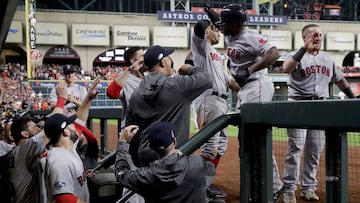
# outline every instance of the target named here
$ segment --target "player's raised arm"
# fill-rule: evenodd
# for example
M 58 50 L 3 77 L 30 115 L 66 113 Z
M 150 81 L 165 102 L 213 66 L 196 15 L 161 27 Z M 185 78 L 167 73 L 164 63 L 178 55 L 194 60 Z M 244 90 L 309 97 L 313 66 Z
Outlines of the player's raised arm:
M 249 72 L 250 74 L 268 67 L 276 62 L 276 61 L 280 56 L 279 50 L 275 46 L 266 51 L 265 53 L 261 59 L 261 60 L 255 63 L 249 67 Z

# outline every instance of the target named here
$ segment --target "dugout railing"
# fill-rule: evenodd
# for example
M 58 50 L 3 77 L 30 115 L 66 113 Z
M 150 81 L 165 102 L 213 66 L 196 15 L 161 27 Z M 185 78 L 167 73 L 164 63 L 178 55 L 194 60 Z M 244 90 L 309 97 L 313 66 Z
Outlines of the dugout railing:
M 295 128 L 318 129 L 325 130 L 326 138 L 325 154 L 326 158 L 326 202 L 330 203 L 334 202 L 339 203 L 343 203 L 348 202 L 348 153 L 347 132 L 360 132 L 360 121 L 356 118 L 360 113 L 360 100 L 354 99 L 352 100 L 342 100 L 281 102 L 255 103 L 250 103 L 242 105 L 240 114 L 227 114 L 220 117 L 194 135 L 188 142 L 181 146 L 181 150 L 190 153 L 197 149 L 216 132 L 231 124 L 239 127 L 239 132 L 238 137 L 240 145 L 239 151 L 240 161 L 240 202 L 272 202 L 272 139 L 273 135 L 270 130 L 274 127 L 285 128 Z M 108 119 L 117 119 L 118 131 L 120 131 L 121 109 L 104 109 L 90 109 L 88 124 L 91 130 L 93 121 L 95 118 L 100 120 L 101 148 L 101 153 L 106 153 L 108 148 L 108 134 L 107 130 L 108 124 Z M 46 114 L 50 111 L 32 111 L 33 114 Z
M 356 118 L 360 111 L 360 100 L 354 99 L 352 100 L 301 101 L 291 102 L 248 103 L 241 106 L 239 136 L 240 148 L 239 152 L 240 158 L 240 169 L 241 185 L 240 196 L 241 202 L 272 202 L 272 135 L 271 131 L 272 127 L 289 128 L 294 128 L 317 129 L 325 130 L 326 140 L 325 152 L 326 160 L 325 173 L 326 187 L 326 202 L 331 203 L 347 203 L 349 198 L 348 193 L 348 153 L 347 132 L 356 132 L 360 131 L 360 121 Z

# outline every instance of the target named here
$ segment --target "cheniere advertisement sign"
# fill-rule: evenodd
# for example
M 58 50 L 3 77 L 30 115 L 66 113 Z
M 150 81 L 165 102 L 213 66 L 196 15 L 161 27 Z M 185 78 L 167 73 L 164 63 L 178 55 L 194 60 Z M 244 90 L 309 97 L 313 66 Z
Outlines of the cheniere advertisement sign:
M 110 36 L 109 25 L 84 24 L 72 24 L 72 44 L 74 45 L 95 46 L 109 46 L 110 44 Z

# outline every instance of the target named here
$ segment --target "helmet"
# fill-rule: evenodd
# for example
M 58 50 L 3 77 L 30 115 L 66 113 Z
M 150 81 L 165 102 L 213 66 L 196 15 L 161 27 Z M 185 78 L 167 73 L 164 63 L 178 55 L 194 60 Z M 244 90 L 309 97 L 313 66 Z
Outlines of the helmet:
M 246 10 L 245 10 L 243 5 L 239 4 L 230 4 L 228 5 L 223 7 L 221 11 L 221 22 L 224 23 L 243 23 L 247 21 L 247 19 Z

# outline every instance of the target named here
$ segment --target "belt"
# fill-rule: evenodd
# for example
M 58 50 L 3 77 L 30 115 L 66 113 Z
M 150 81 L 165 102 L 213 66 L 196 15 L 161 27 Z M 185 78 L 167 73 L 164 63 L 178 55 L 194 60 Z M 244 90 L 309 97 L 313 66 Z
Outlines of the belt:
M 211 95 L 214 95 L 220 97 L 224 99 L 227 99 L 229 97 L 227 95 L 223 94 L 221 94 L 217 91 L 212 91 Z
M 256 78 L 249 78 L 247 79 L 242 82 L 240 82 L 242 83 L 238 85 L 241 87 L 242 87 L 246 85 L 247 83 L 257 80 Z
M 322 100 L 326 99 L 326 97 L 312 96 L 305 96 L 307 97 L 303 96 L 293 96 L 289 97 L 292 98 L 296 100 Z

